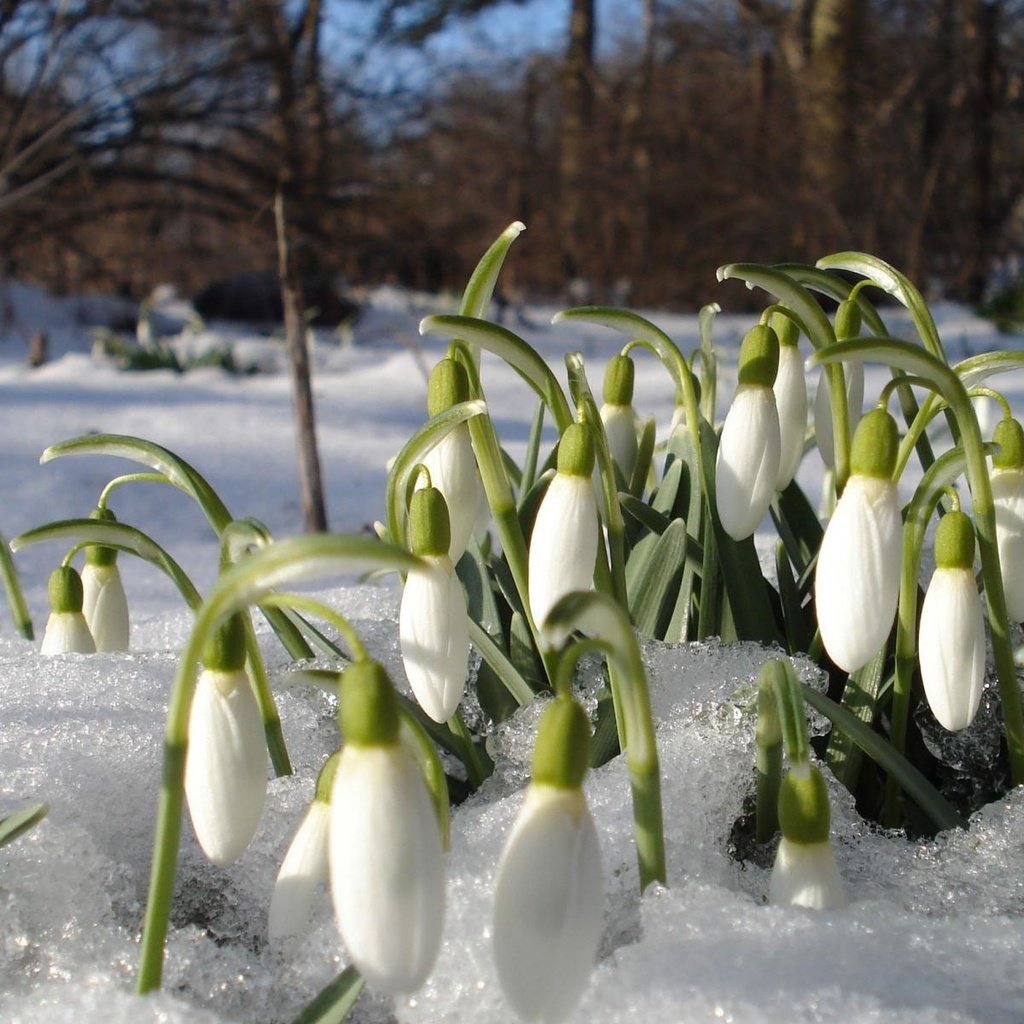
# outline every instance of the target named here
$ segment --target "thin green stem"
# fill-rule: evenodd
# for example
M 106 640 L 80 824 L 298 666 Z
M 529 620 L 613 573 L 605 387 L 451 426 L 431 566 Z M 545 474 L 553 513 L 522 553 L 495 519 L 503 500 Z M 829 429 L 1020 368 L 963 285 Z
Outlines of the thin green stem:
M 34 640 L 34 632 L 31 618 L 13 559 L 11 549 L 6 539 L 0 534 L 0 573 L 2 573 L 5 590 L 15 627 L 26 640 Z
M 486 768 L 476 748 L 473 736 L 466 725 L 465 721 L 460 709 L 456 709 L 455 713 L 447 723 L 448 730 L 458 739 L 460 748 L 462 752 L 461 758 L 465 766 L 469 780 L 474 789 L 479 789 L 491 773 Z
M 175 486 L 165 474 L 153 472 L 155 473 L 136 473 L 121 475 L 108 482 L 102 490 L 97 501 L 97 507 L 102 508 L 107 507 L 111 494 L 118 488 L 127 484 L 141 482 L 162 484 L 168 486 Z

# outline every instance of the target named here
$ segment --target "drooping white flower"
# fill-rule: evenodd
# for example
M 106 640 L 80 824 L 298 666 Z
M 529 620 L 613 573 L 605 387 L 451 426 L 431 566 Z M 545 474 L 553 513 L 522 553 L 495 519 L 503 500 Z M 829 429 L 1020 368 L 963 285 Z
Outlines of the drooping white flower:
M 556 1024 L 570 1014 L 578 1002 L 592 970 L 602 928 L 604 899 L 600 852 L 596 831 L 581 788 L 589 743 L 589 726 L 580 706 L 566 697 L 557 698 L 546 710 L 538 730 L 533 779 L 496 871 L 494 914 L 494 956 L 502 989 L 515 1012 L 525 1020 Z
M 1007 417 L 997 424 L 993 438 L 1001 447 L 1001 453 L 993 458 L 991 480 L 995 517 L 997 546 L 1008 616 L 1014 622 L 1024 622 L 1024 431 L 1016 420 Z
M 605 374 L 603 390 L 603 403 L 599 412 L 606 435 L 610 454 L 628 485 L 637 458 L 638 444 L 635 413 L 632 406 L 635 373 L 633 361 L 628 355 L 617 354 L 609 363 Z
M 454 565 L 462 557 L 476 528 L 481 508 L 485 505 L 483 488 L 467 425 L 463 423 L 444 436 L 422 459 L 429 472 L 432 485 L 440 490 L 447 502 L 450 518 L 450 539 L 448 553 Z M 469 398 L 469 382 L 464 368 L 453 359 L 442 359 L 432 370 L 428 384 L 428 413 L 433 416 Z
M 551 609 L 561 597 L 570 592 L 591 589 L 600 536 L 596 501 L 591 478 L 594 462 L 593 443 L 586 425 L 574 422 L 563 433 L 558 452 L 558 469 L 538 508 L 529 545 L 528 572 L 529 600 L 535 623 L 542 625 Z
M 49 656 L 67 653 L 95 653 L 96 648 L 94 640 L 82 612 L 83 590 L 82 581 L 77 571 L 71 566 L 61 566 L 51 574 L 48 585 L 48 594 L 51 608 L 40 649 L 41 654 Z
M 839 871 L 831 841 L 804 844 L 793 842 L 784 837 L 780 841 L 769 882 L 769 902 L 781 906 L 798 906 L 815 910 L 839 909 L 847 905 L 845 884 Z
M 204 667 L 197 682 L 190 711 L 185 772 L 185 792 L 195 835 L 206 856 L 219 867 L 229 865 L 244 852 L 257 828 L 264 803 L 267 785 L 267 756 L 262 718 L 244 664 L 244 631 L 236 615 L 220 632 L 225 639 L 215 648 L 219 653 L 204 655 Z
M 98 652 L 127 651 L 129 647 L 129 617 L 127 601 L 117 561 L 118 550 L 104 545 L 88 545 L 85 549 L 86 563 L 82 573 L 83 593 L 83 612 Z M 105 507 L 96 507 L 90 515 L 91 519 L 109 522 L 117 521 L 113 512 Z
M 444 862 L 440 830 L 428 790 L 416 763 L 399 741 L 397 701 L 382 666 L 366 661 L 352 664 L 343 675 L 340 714 L 345 740 L 331 792 L 329 840 L 330 886 L 338 927 L 354 963 L 372 989 L 386 994 L 409 993 L 419 988 L 430 974 L 439 950 L 444 916 Z
M 779 794 L 779 822 L 783 833 L 769 882 L 769 902 L 782 906 L 799 906 L 816 910 L 838 909 L 846 906 L 847 901 L 844 883 L 838 869 L 830 839 L 830 808 L 824 779 L 817 767 L 804 763 L 795 763 L 782 781 Z
M 780 452 L 779 469 L 775 484 L 777 490 L 782 490 L 793 480 L 803 455 L 808 415 L 808 402 L 805 371 L 797 343 L 797 330 L 792 321 L 778 314 L 772 321 L 779 335 L 780 342 L 778 371 L 773 385 L 780 428 Z
M 401 652 L 406 673 L 417 700 L 429 716 L 437 722 L 446 722 L 452 717 L 464 693 L 469 649 L 468 619 L 465 593 L 447 553 L 449 546 L 448 513 L 444 499 L 438 489 L 431 487 L 414 492 L 410 514 L 411 549 L 427 563 L 425 567 L 409 570 L 401 601 L 399 627 Z
M 864 665 L 884 644 L 894 620 L 899 594 L 902 526 L 896 486 L 889 476 L 894 468 L 898 438 L 895 423 L 884 409 L 875 409 L 862 419 L 854 436 L 851 474 L 826 529 L 819 550 L 815 582 L 815 608 L 822 641 L 833 662 L 849 674 Z
M 827 469 L 835 469 L 834 435 L 830 392 L 824 371 L 819 379 L 815 400 L 814 423 L 816 446 Z M 847 405 L 847 424 L 851 439 L 861 416 L 864 397 L 864 377 L 863 364 L 856 361 L 842 363 Z M 840 304 L 835 316 L 835 333 L 838 341 L 856 337 L 860 330 L 861 319 L 856 301 L 846 300 Z
M 271 942 L 287 947 L 294 943 L 307 927 L 312 907 L 320 887 L 327 883 L 329 875 L 328 847 L 330 811 L 329 790 L 323 797 L 314 799 L 294 836 L 278 873 L 270 904 L 268 931 Z
M 939 523 L 935 544 L 936 568 L 927 589 L 921 611 L 918 648 L 922 683 L 929 706 L 939 724 L 951 732 L 965 728 L 972 722 L 979 707 L 984 677 L 985 657 L 984 621 L 973 570 L 975 537 L 969 516 L 955 510 L 946 514 Z
M 106 565 L 87 562 L 81 574 L 84 592 L 83 605 L 83 614 L 95 641 L 97 652 L 127 651 L 129 647 L 129 617 L 127 601 L 117 562 Z
M 720 437 L 715 470 L 716 506 L 723 529 L 733 540 L 741 541 L 752 535 L 766 513 L 775 492 L 781 454 L 780 427 L 773 386 L 778 366 L 779 348 L 775 332 L 765 325 L 759 325 L 746 334 L 740 350 L 739 386 L 726 417 Z

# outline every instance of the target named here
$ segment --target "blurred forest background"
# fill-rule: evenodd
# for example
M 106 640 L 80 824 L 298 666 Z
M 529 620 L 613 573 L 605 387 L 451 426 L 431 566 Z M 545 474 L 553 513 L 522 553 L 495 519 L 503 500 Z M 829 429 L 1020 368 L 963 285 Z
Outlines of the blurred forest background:
M 523 219 L 529 227 L 509 268 L 512 292 L 563 298 L 572 282 L 585 282 L 593 298 L 686 308 L 723 297 L 713 271 L 722 262 L 804 260 L 846 247 L 874 251 L 932 291 L 974 303 L 1015 282 L 1024 248 L 1024 3 L 1000 0 L 619 0 L 605 9 L 591 0 L 503 3 L 463 0 L 0 0 L 0 242 L 5 272 L 62 291 L 100 289 L 140 297 L 160 282 L 174 282 L 186 295 L 227 274 L 275 267 L 275 196 L 281 194 L 304 278 L 437 289 L 461 287 L 484 247 L 510 220 Z M 506 21 L 544 18 L 556 42 L 507 50 L 487 27 L 500 14 Z M 476 46 L 446 43 L 457 24 Z

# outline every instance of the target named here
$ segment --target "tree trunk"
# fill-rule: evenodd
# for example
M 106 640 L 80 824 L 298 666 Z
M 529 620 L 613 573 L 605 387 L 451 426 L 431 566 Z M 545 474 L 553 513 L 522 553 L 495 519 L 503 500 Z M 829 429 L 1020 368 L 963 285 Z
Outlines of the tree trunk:
M 560 223 L 564 275 L 569 280 L 587 275 L 589 269 L 588 252 L 589 226 L 593 216 L 589 183 L 590 141 L 593 126 L 594 0 L 572 0 L 568 45 L 562 75 L 563 106 L 560 139 Z
M 846 231 L 858 208 L 856 189 L 856 127 L 858 115 L 858 68 L 861 61 L 867 5 L 860 0 L 816 0 L 810 18 L 810 54 L 807 69 L 807 121 L 805 133 L 806 168 L 811 183 L 838 215 L 839 220 Z
M 300 280 L 295 267 L 289 238 L 283 191 L 279 191 L 275 201 L 275 212 L 278 248 L 278 267 L 296 422 L 300 488 L 307 532 L 326 531 L 327 523 L 315 429 L 315 419 L 307 341 L 307 328 Z

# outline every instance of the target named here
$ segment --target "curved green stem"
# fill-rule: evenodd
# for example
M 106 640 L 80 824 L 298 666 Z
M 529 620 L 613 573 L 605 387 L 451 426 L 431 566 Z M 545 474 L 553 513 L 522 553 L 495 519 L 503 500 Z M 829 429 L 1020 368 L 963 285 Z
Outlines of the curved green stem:
M 32 544 L 54 540 L 72 538 L 79 542 L 76 547 L 98 545 L 109 547 L 138 556 L 159 568 L 171 579 L 190 608 L 197 609 L 202 601 L 201 595 L 185 572 L 163 548 L 141 531 L 124 523 L 93 519 L 70 519 L 42 525 L 13 538 L 9 546 L 15 551 Z
M 167 476 L 161 473 L 155 472 L 151 473 L 135 473 L 118 476 L 107 483 L 102 490 L 97 501 L 97 506 L 102 509 L 107 506 L 111 495 L 116 489 L 127 484 L 139 482 L 155 483 L 170 486 L 175 486 Z
M 570 593 L 559 600 L 549 614 L 546 626 L 560 636 L 576 628 L 592 635 L 605 644 L 617 713 L 622 715 L 626 743 L 624 749 L 631 785 L 634 814 L 634 834 L 637 851 L 641 892 L 654 880 L 665 884 L 666 874 L 659 763 L 645 671 L 637 642 L 625 611 L 608 594 L 592 591 Z
M 0 568 L 7 598 L 15 627 L 26 640 L 35 639 L 32 621 L 12 556 L 12 550 L 5 538 L 0 534 Z

